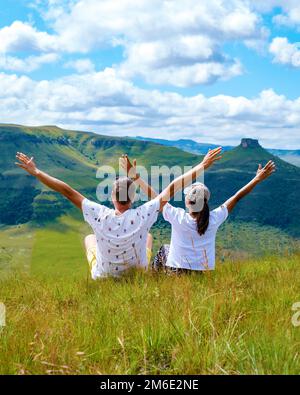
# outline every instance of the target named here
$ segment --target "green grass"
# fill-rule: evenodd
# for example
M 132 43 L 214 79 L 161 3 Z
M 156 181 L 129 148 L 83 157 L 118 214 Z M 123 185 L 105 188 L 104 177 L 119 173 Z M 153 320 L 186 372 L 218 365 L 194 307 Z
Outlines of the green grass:
M 50 275 L 55 278 L 60 277 L 70 278 L 71 277 L 78 277 L 87 272 L 88 267 L 84 265 L 86 260 L 83 246 L 84 234 L 88 234 L 88 227 L 81 223 L 69 217 L 62 217 L 58 222 L 47 226 L 47 228 L 42 228 L 35 231 L 35 241 L 32 252 L 31 274 L 41 276 L 46 282 Z
M 291 325 L 292 305 L 299 300 L 300 276 L 300 255 L 283 249 L 282 256 L 227 259 L 217 265 L 217 271 L 199 276 L 168 277 L 163 275 L 135 273 L 120 280 L 109 279 L 93 282 L 89 277 L 82 245 L 83 236 L 88 233 L 88 228 L 74 219 L 65 217 L 45 228 L 35 229 L 29 226 L 21 227 L 18 232 L 9 228 L 1 232 L 1 245 L 9 249 L 13 260 L 20 263 L 1 277 L 0 292 L 0 302 L 5 303 L 7 311 L 7 325 L 0 332 L 0 374 L 136 374 L 152 373 L 157 374 L 298 374 L 300 367 L 299 353 L 300 329 Z M 27 270 L 23 270 L 20 249 L 26 249 Z M 155 245 L 159 245 L 160 230 L 156 230 Z
M 7 326 L 1 333 L 0 373 L 25 373 L 29 374 L 60 373 L 72 374 L 81 373 L 125 374 L 130 373 L 177 374 L 182 373 L 207 374 L 288 374 L 299 373 L 300 364 L 298 353 L 300 330 L 291 325 L 291 305 L 299 299 L 298 291 L 300 284 L 299 256 L 282 259 L 223 265 L 214 273 L 208 275 L 174 278 L 138 274 L 129 279 L 119 281 L 107 280 L 94 283 L 83 278 L 51 277 L 47 280 L 36 276 L 21 275 L 3 284 L 1 288 L 1 299 L 7 306 Z
M 29 271 L 31 268 L 31 258 L 33 246 L 34 245 L 35 233 L 28 225 L 19 225 L 18 227 L 0 228 L 0 280 L 2 280 L 9 276 L 13 275 L 16 270 Z

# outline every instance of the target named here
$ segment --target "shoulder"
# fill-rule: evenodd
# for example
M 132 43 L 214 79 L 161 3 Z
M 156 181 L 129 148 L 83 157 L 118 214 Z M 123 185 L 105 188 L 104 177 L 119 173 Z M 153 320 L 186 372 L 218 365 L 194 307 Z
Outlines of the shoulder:
M 211 211 L 210 214 L 210 222 L 215 225 L 217 225 L 217 226 L 221 224 L 227 219 L 228 215 L 228 210 L 226 205 L 222 205 L 217 208 Z
M 138 208 L 140 211 L 149 212 L 155 212 L 160 210 L 160 200 L 159 198 L 155 198 L 145 203 Z
M 184 209 L 177 207 L 172 206 L 170 203 L 167 203 L 164 208 L 163 211 L 163 215 L 165 219 L 170 221 L 172 219 L 181 219 L 185 217 L 186 215 L 186 213 Z
M 105 213 L 107 214 L 111 212 L 112 210 L 107 207 L 103 205 L 92 201 L 86 198 L 85 198 L 82 203 L 82 208 L 84 215 L 88 215 L 92 213 L 93 212 L 98 215 L 101 213 Z

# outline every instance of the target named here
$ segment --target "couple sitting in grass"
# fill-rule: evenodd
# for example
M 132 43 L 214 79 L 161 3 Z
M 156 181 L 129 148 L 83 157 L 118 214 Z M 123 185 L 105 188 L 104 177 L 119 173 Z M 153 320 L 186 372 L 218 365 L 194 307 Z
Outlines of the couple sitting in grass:
M 132 164 L 125 154 L 120 160 L 122 167 L 126 170 L 128 177 L 120 177 L 114 182 L 111 197 L 115 209 L 110 209 L 103 205 L 91 201 L 65 183 L 49 175 L 38 169 L 33 159 L 18 151 L 16 156 L 18 160 L 17 165 L 35 177 L 48 187 L 63 195 L 82 211 L 84 219 L 93 228 L 93 233 L 85 238 L 85 244 L 87 256 L 90 265 L 92 278 L 96 279 L 109 276 L 119 276 L 130 268 L 142 268 L 147 269 L 150 265 L 152 250 L 152 238 L 149 232 L 152 226 L 157 220 L 159 212 L 163 213 L 164 219 L 172 225 L 172 233 L 170 246 L 163 246 L 154 260 L 155 268 L 163 266 L 166 271 L 175 273 L 210 270 L 215 269 L 215 239 L 218 228 L 224 222 L 239 200 L 251 192 L 255 186 L 270 176 L 275 170 L 275 165 L 272 161 L 268 162 L 264 168 L 260 165 L 254 178 L 243 188 L 218 208 L 212 211 L 209 210 L 210 191 L 203 183 L 193 183 L 203 172 L 221 158 L 221 147 L 209 151 L 202 162 L 189 171 L 173 180 L 159 195 L 136 173 L 136 161 Z M 132 208 L 137 185 L 148 195 L 150 200 L 137 208 Z M 184 189 L 186 210 L 174 207 L 168 203 L 175 195 Z

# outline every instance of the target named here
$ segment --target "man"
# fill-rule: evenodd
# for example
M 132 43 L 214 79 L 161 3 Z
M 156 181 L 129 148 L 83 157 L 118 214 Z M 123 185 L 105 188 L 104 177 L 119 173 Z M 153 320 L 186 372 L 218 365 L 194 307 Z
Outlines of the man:
M 117 277 L 132 267 L 147 269 L 151 256 L 152 239 L 149 233 L 151 227 L 156 221 L 159 212 L 163 210 L 164 205 L 178 192 L 189 184 L 216 161 L 220 159 L 221 147 L 208 152 L 203 161 L 182 176 L 178 177 L 155 198 L 135 209 L 131 208 L 135 195 L 135 187 L 140 186 L 143 190 L 147 190 L 148 195 L 151 199 L 153 191 L 137 174 L 133 179 L 126 177 L 121 177 L 114 182 L 111 198 L 115 209 L 110 209 L 103 205 L 88 200 L 80 193 L 65 183 L 38 169 L 33 159 L 18 151 L 16 165 L 23 169 L 50 188 L 64 196 L 83 212 L 84 220 L 89 223 L 93 230 L 93 234 L 86 237 L 85 242 L 87 256 L 90 266 L 92 279 L 96 279 L 109 276 Z

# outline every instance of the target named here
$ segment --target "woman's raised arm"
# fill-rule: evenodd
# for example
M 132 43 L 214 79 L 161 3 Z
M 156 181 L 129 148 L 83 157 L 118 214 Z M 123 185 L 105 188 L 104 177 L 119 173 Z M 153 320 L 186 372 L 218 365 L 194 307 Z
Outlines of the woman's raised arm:
M 255 187 L 255 186 L 269 177 L 275 172 L 276 168 L 275 164 L 273 161 L 269 161 L 263 169 L 262 166 L 263 165 L 259 165 L 256 175 L 248 184 L 241 189 L 233 196 L 224 203 L 228 210 L 228 212 L 231 212 L 239 201 L 251 192 Z

